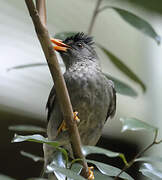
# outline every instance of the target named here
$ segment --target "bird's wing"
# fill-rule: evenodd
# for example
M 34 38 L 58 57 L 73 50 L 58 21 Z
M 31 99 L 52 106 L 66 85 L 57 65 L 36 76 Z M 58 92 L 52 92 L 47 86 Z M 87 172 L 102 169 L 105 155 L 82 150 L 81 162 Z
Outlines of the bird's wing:
M 61 131 L 66 128 L 66 125 L 64 125 L 65 123 L 64 124 L 62 113 L 61 113 L 59 104 L 57 100 L 55 87 L 53 86 L 49 95 L 46 107 L 48 111 L 47 118 L 48 123 L 47 128 L 47 133 L 49 138 L 53 140 L 54 139 L 56 138 L 60 131 Z
M 110 92 L 110 103 L 107 114 L 106 119 L 107 120 L 110 116 L 111 118 L 115 115 L 116 109 L 116 92 L 114 87 L 114 83 L 110 80 L 109 80 L 108 84 Z
M 54 103 L 56 98 L 56 94 L 55 87 L 53 86 L 49 95 L 48 100 L 46 106 L 46 107 L 48 111 L 47 117 L 47 121 L 49 121 L 52 110 L 54 107 Z

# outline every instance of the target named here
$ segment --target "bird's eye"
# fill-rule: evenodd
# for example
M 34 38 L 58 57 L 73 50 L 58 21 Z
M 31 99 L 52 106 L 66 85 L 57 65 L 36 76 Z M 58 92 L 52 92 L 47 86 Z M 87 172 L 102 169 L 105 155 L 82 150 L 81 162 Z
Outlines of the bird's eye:
M 83 45 L 80 43 L 78 43 L 77 46 L 81 48 L 83 48 Z

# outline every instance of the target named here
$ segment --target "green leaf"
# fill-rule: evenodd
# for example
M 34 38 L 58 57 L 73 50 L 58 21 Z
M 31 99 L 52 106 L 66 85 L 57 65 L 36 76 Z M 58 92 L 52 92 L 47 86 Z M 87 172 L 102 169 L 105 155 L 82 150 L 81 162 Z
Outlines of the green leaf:
M 79 158 L 75 158 L 77 159 L 74 159 L 70 162 L 68 166 L 69 168 L 70 169 L 78 174 L 80 174 L 81 171 L 83 167 L 82 165 L 77 162 L 81 162 L 83 160 Z
M 103 154 L 109 157 L 117 157 L 121 154 L 120 153 L 116 152 L 111 152 L 113 151 L 106 150 L 102 148 L 94 146 L 82 146 L 82 151 L 84 156 L 86 156 L 90 154 Z
M 111 166 L 110 165 L 95 161 L 91 160 L 87 160 L 87 162 L 94 164 L 98 169 L 101 173 L 109 176 L 117 176 L 121 171 L 121 170 L 115 167 Z M 129 180 L 133 180 L 133 178 L 129 175 L 127 173 L 123 172 L 120 176 L 122 178 Z
M 70 169 L 75 172 L 75 173 L 80 174 L 81 171 L 83 167 L 81 164 L 77 163 L 72 163 L 72 161 L 70 165 L 72 165 L 71 168 L 68 169 Z
M 51 164 L 47 166 L 47 172 L 49 173 L 54 172 L 56 172 L 54 171 L 59 172 L 69 178 L 72 178 L 74 180 L 85 180 L 85 178 L 84 178 L 71 170 L 61 167 L 60 167 L 53 163 L 51 163 Z
M 71 165 L 75 164 L 73 163 L 81 162 L 83 160 L 79 158 L 75 158 L 77 159 L 73 159 L 71 162 Z
M 60 33 L 57 33 L 53 36 L 56 38 L 62 40 L 64 40 L 68 37 L 73 36 L 78 32 L 58 32 Z
M 13 67 L 7 69 L 7 71 L 15 70 L 18 69 L 31 68 L 41 66 L 47 66 L 47 63 L 32 63 L 30 64 L 25 64 L 17 66 L 13 66 Z
M 95 180 L 114 180 L 114 178 L 108 177 L 108 176 L 103 174 L 99 171 L 98 170 L 94 170 L 94 174 Z
M 52 146 L 61 152 L 62 152 L 65 157 L 67 164 L 68 162 L 68 154 L 66 150 L 60 147 L 59 146 L 59 142 L 55 141 L 50 141 L 42 136 L 38 134 L 33 135 L 23 136 L 15 134 L 15 135 L 12 141 L 13 143 L 18 142 L 30 141 L 31 142 L 44 143 Z
M 126 75 L 132 80 L 141 86 L 141 87 L 144 92 L 146 91 L 146 87 L 145 85 L 135 73 L 128 67 L 118 58 L 113 54 L 101 45 L 97 44 L 97 45 L 105 54 L 118 69 Z
M 122 121 L 123 126 L 121 131 L 123 132 L 127 130 L 137 131 L 144 130 L 155 132 L 157 132 L 158 129 L 155 127 L 145 122 L 139 120 L 135 118 L 120 118 L 121 123 Z
M 49 179 L 41 178 L 29 178 L 27 179 L 25 180 L 47 180 Z
M 125 83 L 111 76 L 106 73 L 104 73 L 107 78 L 113 81 L 115 88 L 116 92 L 120 94 L 125 95 L 132 97 L 137 97 L 138 94 L 137 93 L 134 89 Z
M 37 67 L 42 66 L 47 66 L 47 63 L 33 63 L 29 64 L 26 64 L 15 66 L 12 67 L 7 69 L 7 71 L 15 70 L 29 68 Z M 64 64 L 60 63 L 59 62 L 60 67 L 64 67 Z
M 59 151 L 56 151 L 53 157 L 52 162 L 53 163 L 58 166 L 61 167 L 65 168 L 66 166 L 66 164 L 63 153 Z
M 63 154 L 66 162 L 66 166 L 67 165 L 69 160 L 67 151 L 63 148 L 59 147 L 56 147 L 57 149 L 58 150 Z
M 160 170 L 154 167 L 150 164 L 146 163 L 144 163 L 142 167 L 141 167 L 139 171 L 142 172 L 143 175 L 153 180 L 161 180 L 162 178 L 162 170 Z
M 27 152 L 21 151 L 20 150 L 20 154 L 31 159 L 36 162 L 40 161 L 44 161 L 44 159 L 43 158 L 32 154 Z
M 46 129 L 38 126 L 30 125 L 12 125 L 14 126 L 9 126 L 9 128 L 7 129 L 14 131 L 29 132 L 38 132 L 36 133 L 41 132 L 46 132 Z
M 136 159 L 135 162 L 141 161 L 148 162 L 158 162 L 162 163 L 162 157 L 157 157 L 147 156 L 149 157 L 145 156 L 147 157 L 141 157 Z
M 66 166 L 66 161 L 65 161 L 63 153 L 59 151 L 56 151 L 53 157 L 51 165 L 52 164 L 54 164 L 59 167 L 66 168 L 67 164 Z M 58 180 L 62 180 L 65 179 L 65 175 L 59 172 L 55 171 L 55 176 L 56 176 Z
M 0 180 L 17 180 L 6 175 L 0 174 Z
M 79 174 L 82 168 L 82 165 L 74 162 L 81 161 L 80 159 L 75 159 L 71 162 L 69 163 L 65 161 L 65 157 L 62 152 L 57 151 L 57 153 L 56 151 L 53 157 L 52 163 L 50 164 L 53 164 L 59 167 L 66 168 L 67 170 L 67 168 L 71 169 L 74 172 L 78 174 Z M 66 176 L 58 171 L 55 171 L 55 174 L 58 180 L 66 179 L 65 178 Z
M 123 161 L 125 164 L 125 165 L 129 165 L 128 164 L 124 155 L 124 154 L 116 152 L 115 152 L 108 150 L 98 147 L 94 146 L 82 146 L 82 151 L 84 156 L 86 156 L 90 154 L 103 154 L 107 156 L 112 158 L 115 157 L 120 157 Z
M 156 44 L 160 44 L 161 42 L 161 37 L 160 37 L 149 23 L 140 17 L 126 10 L 114 7 L 109 7 L 115 10 L 125 21 L 143 33 L 152 38 L 158 43 Z
M 14 139 L 13 137 L 12 143 L 19 142 L 29 141 L 31 142 L 44 143 L 52 146 L 56 148 L 57 147 L 59 146 L 59 143 L 55 141 L 50 141 L 45 138 L 41 135 L 37 134 L 33 135 L 23 136 L 15 134 Z

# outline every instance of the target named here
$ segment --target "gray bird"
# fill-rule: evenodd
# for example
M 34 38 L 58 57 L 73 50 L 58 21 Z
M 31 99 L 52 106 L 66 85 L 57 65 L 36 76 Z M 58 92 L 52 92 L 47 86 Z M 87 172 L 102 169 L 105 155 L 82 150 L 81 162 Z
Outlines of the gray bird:
M 59 52 L 62 58 L 66 68 L 64 75 L 64 77 L 71 101 L 73 109 L 74 110 L 78 111 L 78 116 L 80 120 L 78 127 L 81 139 L 82 145 L 96 145 L 101 135 L 103 127 L 109 117 L 111 118 L 115 114 L 116 108 L 116 91 L 115 93 L 113 82 L 107 79 L 103 73 L 99 64 L 99 60 L 94 48 L 92 38 L 88 36 L 83 33 L 77 33 L 76 35 L 67 38 L 63 41 L 57 40 L 50 40 L 58 45 L 53 48 Z M 47 104 L 48 114 L 48 122 L 47 131 L 48 139 L 51 140 L 59 141 L 62 146 L 67 149 L 72 153 L 68 135 L 68 131 L 58 131 L 59 128 L 63 121 L 63 115 L 62 115 L 55 91 L 54 85 L 49 96 Z M 44 147 L 45 153 L 46 166 L 50 162 L 52 153 L 55 153 L 52 147 L 47 146 Z

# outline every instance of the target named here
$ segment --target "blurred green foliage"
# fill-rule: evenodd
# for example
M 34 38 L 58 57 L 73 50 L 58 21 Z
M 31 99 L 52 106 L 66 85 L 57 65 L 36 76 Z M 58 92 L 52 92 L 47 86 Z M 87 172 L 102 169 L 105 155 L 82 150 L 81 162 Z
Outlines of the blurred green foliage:
M 127 2 L 132 5 L 135 6 L 140 6 L 140 7 L 145 9 L 149 11 L 152 11 L 156 13 L 162 14 L 162 1 L 160 0 L 119 0 L 122 1 Z

